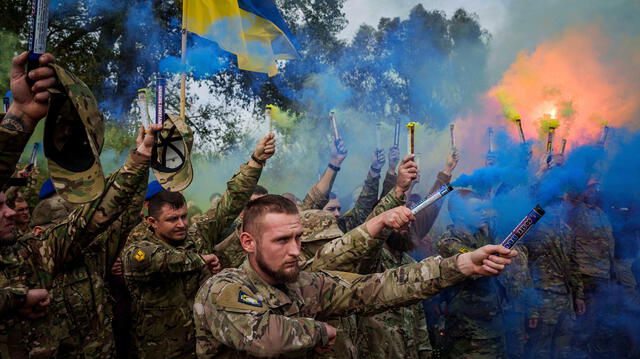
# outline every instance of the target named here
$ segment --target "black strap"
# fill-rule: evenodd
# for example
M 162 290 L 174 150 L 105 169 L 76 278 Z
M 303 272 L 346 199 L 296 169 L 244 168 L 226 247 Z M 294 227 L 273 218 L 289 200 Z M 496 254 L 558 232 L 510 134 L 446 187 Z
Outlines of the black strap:
M 151 161 L 150 166 L 157 171 L 165 173 L 170 173 L 177 172 L 184 166 L 186 157 L 183 152 L 176 147 L 172 142 L 181 141 L 183 139 L 179 136 L 174 136 L 176 129 L 173 125 L 169 130 L 167 137 L 162 137 L 162 130 L 156 134 L 156 142 L 152 148 Z M 166 166 L 166 161 L 167 149 L 171 148 L 180 158 L 182 162 L 177 168 L 170 168 Z M 158 162 L 158 147 L 165 148 L 162 152 L 162 158 Z

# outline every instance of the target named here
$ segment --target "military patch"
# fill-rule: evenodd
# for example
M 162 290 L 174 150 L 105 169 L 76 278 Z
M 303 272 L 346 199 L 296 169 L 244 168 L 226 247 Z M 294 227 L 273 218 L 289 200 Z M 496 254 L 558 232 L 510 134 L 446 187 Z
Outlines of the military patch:
M 257 307 L 262 307 L 262 302 L 259 300 L 253 297 L 241 290 L 240 292 L 239 290 L 238 302 Z
M 459 249 L 458 252 L 461 253 L 466 253 L 471 252 L 471 250 L 465 247 L 463 247 Z
M 134 256 L 134 260 L 135 259 L 139 262 L 143 261 L 145 258 L 145 253 L 141 250 L 139 249 Z

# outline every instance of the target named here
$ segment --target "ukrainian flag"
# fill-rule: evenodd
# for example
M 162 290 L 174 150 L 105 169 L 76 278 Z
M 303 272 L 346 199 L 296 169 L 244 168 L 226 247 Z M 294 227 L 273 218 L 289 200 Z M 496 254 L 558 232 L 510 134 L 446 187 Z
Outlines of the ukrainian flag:
M 283 60 L 300 58 L 291 40 L 292 36 L 286 24 L 272 0 L 184 0 L 183 7 L 183 28 L 202 37 L 215 42 L 224 50 L 237 55 L 238 68 L 256 72 L 268 73 L 271 77 L 278 73 L 275 60 Z

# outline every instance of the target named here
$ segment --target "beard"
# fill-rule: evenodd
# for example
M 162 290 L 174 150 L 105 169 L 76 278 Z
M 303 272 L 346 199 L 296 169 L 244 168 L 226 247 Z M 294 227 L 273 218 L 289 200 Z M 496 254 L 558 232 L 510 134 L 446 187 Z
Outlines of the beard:
M 291 269 L 284 269 L 274 270 L 267 265 L 260 251 L 258 251 L 256 257 L 256 262 L 260 269 L 266 274 L 273 278 L 276 282 L 281 283 L 289 283 L 296 282 L 299 276 L 300 270 L 298 263 L 296 262 L 295 266 Z
M 415 244 L 411 239 L 407 230 L 402 232 L 394 230 L 387 240 L 386 243 L 389 247 L 396 251 L 403 252 L 411 252 L 415 248 Z

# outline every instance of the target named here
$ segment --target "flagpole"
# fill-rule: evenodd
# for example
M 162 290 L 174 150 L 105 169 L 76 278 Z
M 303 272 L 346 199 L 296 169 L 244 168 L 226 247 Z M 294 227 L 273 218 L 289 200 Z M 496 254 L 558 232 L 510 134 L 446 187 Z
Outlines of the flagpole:
M 187 15 L 186 7 L 188 2 L 183 0 L 183 14 L 181 34 L 182 35 L 181 54 L 181 61 L 183 68 L 181 75 L 180 103 L 180 116 L 181 120 L 185 121 L 186 92 L 186 61 L 187 39 Z

